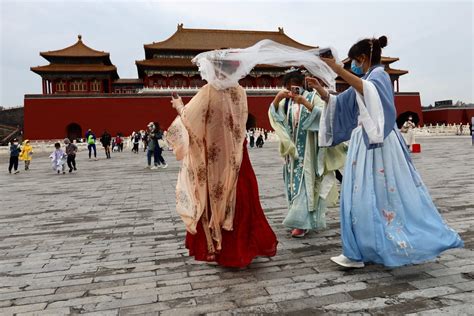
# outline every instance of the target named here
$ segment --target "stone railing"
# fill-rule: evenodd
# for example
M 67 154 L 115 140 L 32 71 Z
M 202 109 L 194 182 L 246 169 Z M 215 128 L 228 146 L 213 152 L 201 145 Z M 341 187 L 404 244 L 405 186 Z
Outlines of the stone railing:
M 440 124 L 433 125 L 424 125 L 423 127 L 419 127 L 415 128 L 415 136 L 441 136 L 470 135 L 470 126 L 467 124 L 458 124 L 438 125 Z

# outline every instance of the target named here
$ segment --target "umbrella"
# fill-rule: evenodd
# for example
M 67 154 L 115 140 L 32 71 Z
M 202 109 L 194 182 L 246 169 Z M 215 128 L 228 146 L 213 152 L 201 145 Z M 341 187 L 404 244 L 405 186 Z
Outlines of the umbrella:
M 412 121 L 417 127 L 420 120 L 418 114 L 414 112 L 408 111 L 399 115 L 396 120 L 398 128 L 401 128 L 403 124 L 407 121 L 409 116 L 412 116 Z

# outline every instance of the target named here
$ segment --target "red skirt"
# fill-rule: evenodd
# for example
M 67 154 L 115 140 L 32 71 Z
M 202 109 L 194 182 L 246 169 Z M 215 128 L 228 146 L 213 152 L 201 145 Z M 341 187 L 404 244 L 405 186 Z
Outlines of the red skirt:
M 245 141 L 243 152 L 243 156 L 238 179 L 236 197 L 236 203 L 233 227 L 233 231 L 222 230 L 222 249 L 217 253 L 213 255 L 208 253 L 208 249 L 206 235 L 204 231 L 201 218 L 197 226 L 197 233 L 193 235 L 187 232 L 185 246 L 189 251 L 190 256 L 194 256 L 196 260 L 200 261 L 217 262 L 220 266 L 235 267 L 244 267 L 250 264 L 253 259 L 257 256 L 275 256 L 278 242 L 275 234 L 268 223 L 260 204 L 257 181 L 248 154 Z

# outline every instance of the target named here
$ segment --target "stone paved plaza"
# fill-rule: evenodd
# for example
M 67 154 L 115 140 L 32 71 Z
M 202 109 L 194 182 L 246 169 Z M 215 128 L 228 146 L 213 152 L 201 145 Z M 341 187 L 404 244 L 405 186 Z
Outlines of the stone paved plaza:
M 272 258 L 258 258 L 246 269 L 230 269 L 197 262 L 189 257 L 183 243 L 185 233 L 183 224 L 175 212 L 174 189 L 179 165 L 169 152 L 164 153 L 170 168 L 163 170 L 145 170 L 145 154 L 113 153 L 112 160 L 106 160 L 103 152 L 99 151 L 99 161 L 89 161 L 85 152 L 78 153 L 78 173 L 59 175 L 52 172 L 47 154 L 35 155 L 30 171 L 14 175 L 7 174 L 7 157 L 1 157 L 0 194 L 0 315 L 55 315 L 78 314 L 101 315 L 176 315 L 199 314 L 223 315 L 246 314 L 285 314 L 304 315 L 354 313 L 387 315 L 392 314 L 461 315 L 474 314 L 474 150 L 468 137 L 421 138 L 422 153 L 414 156 L 415 163 L 445 219 L 465 240 L 466 248 L 447 251 L 438 259 L 424 264 L 391 269 L 376 265 L 357 270 L 342 269 L 329 261 L 329 257 L 341 253 L 338 208 L 330 209 L 327 231 L 312 233 L 303 239 L 292 239 L 281 223 L 286 210 L 281 173 L 281 160 L 278 156 L 276 143 L 267 143 L 264 148 L 251 150 L 251 158 L 259 183 L 262 205 L 279 240 L 278 255 Z

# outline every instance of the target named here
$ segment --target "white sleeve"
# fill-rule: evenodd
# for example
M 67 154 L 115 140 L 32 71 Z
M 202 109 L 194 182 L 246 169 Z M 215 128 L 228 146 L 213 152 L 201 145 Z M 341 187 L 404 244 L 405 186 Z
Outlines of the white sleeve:
M 322 147 L 332 146 L 333 140 L 333 123 L 337 97 L 333 95 L 329 95 L 329 99 L 327 103 L 323 107 L 321 114 L 320 121 L 318 137 L 319 142 L 319 146 Z
M 384 115 L 380 97 L 374 84 L 366 80 L 362 80 L 363 84 L 363 96 L 358 92 L 356 90 L 356 97 L 360 113 L 359 120 L 368 136 L 369 144 L 383 143 L 384 137 Z

